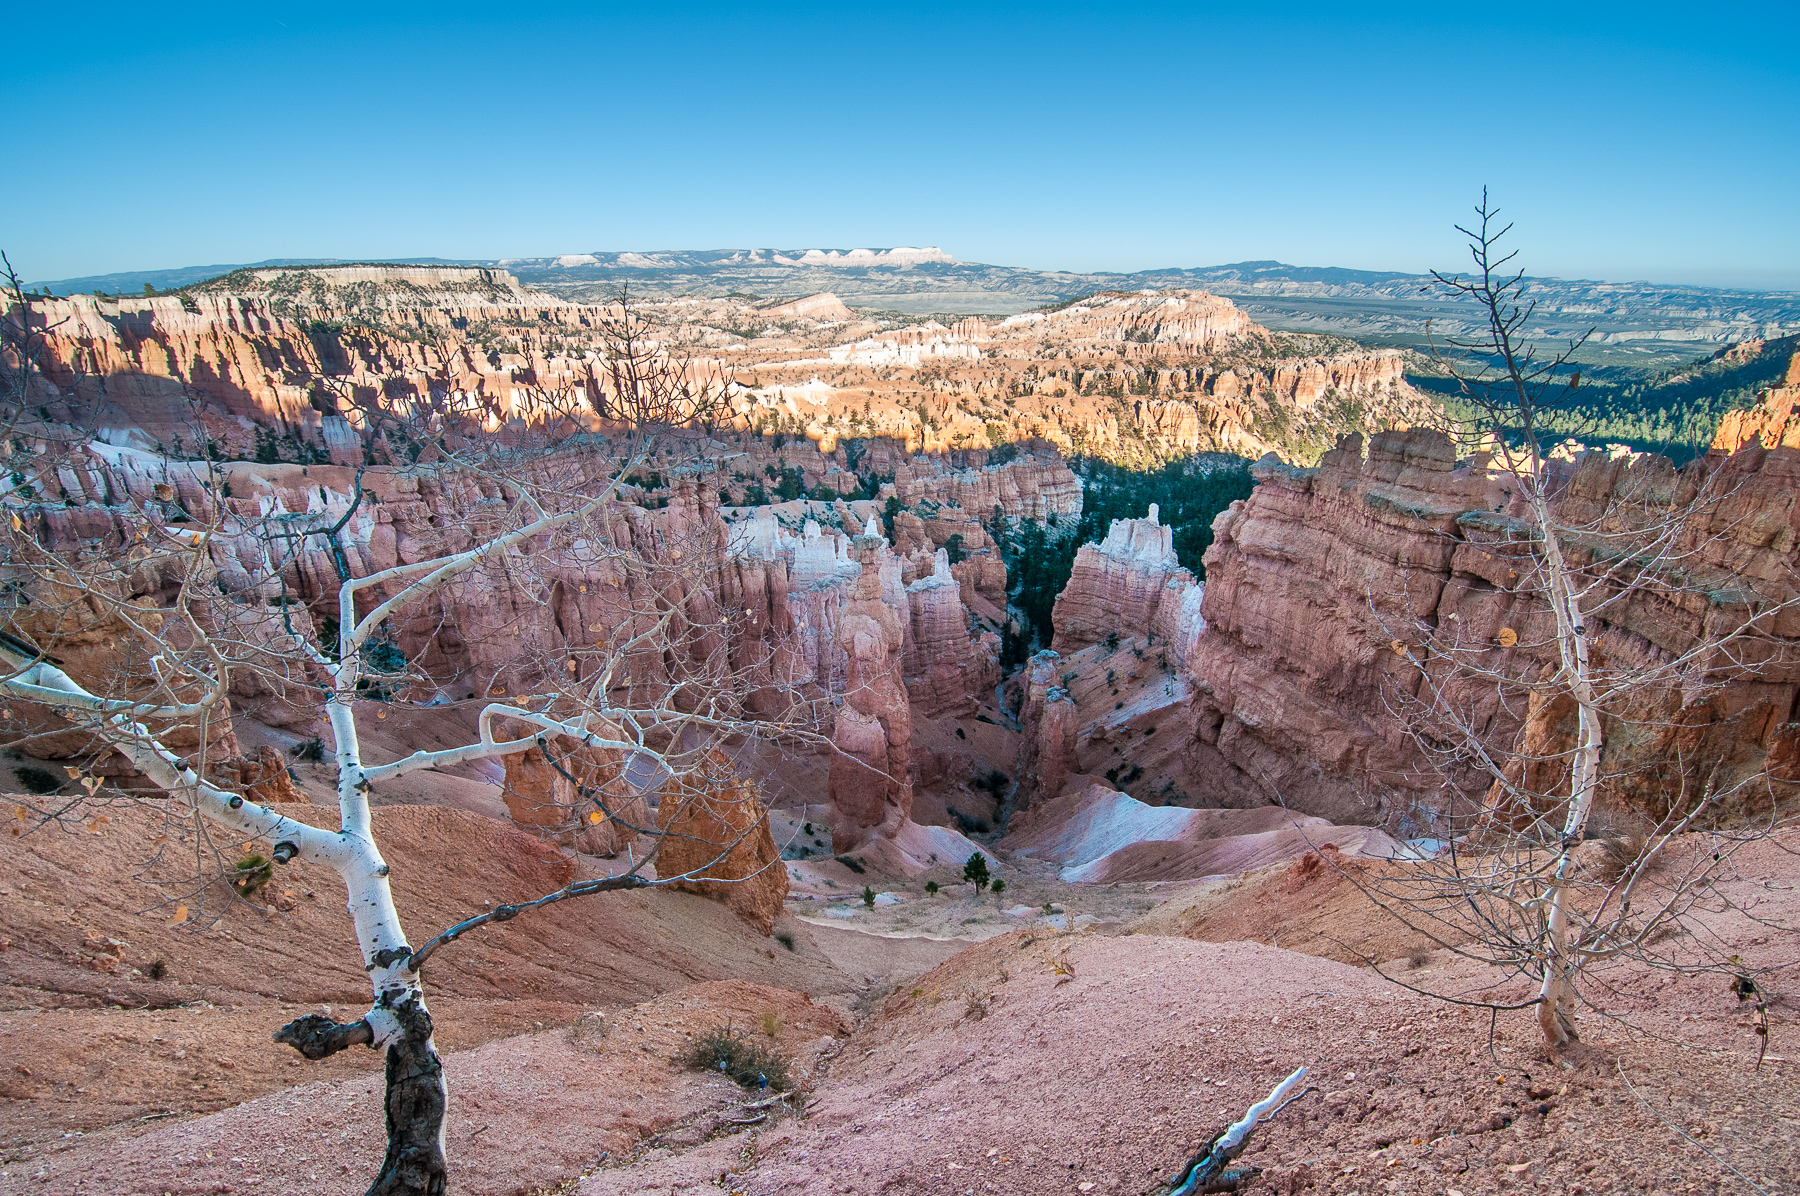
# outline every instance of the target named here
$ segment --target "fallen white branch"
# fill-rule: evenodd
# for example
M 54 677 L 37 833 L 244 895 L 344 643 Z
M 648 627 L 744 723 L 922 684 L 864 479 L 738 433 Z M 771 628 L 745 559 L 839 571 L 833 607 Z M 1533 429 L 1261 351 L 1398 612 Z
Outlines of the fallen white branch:
M 1242 1152 L 1249 1136 L 1258 1124 L 1271 1118 L 1298 1096 L 1289 1096 L 1307 1074 L 1307 1068 L 1302 1066 L 1276 1085 L 1267 1097 L 1251 1106 L 1242 1119 L 1234 1123 L 1203 1147 L 1168 1183 L 1167 1196 L 1192 1196 L 1204 1192 L 1235 1191 L 1240 1185 L 1260 1173 L 1260 1168 L 1228 1169 L 1228 1165 Z
M 1252 1105 L 1241 1120 L 1231 1125 L 1226 1132 L 1218 1141 L 1216 1149 L 1226 1150 L 1236 1146 L 1246 1138 L 1258 1122 L 1268 1116 L 1299 1083 L 1308 1072 L 1303 1065 L 1279 1083 L 1264 1100 Z

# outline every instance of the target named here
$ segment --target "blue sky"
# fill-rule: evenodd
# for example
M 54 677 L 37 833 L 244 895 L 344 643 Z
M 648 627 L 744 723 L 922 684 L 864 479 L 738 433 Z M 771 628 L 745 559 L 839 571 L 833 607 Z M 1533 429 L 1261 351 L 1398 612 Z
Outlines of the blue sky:
M 1800 289 L 1800 5 L 1342 5 L 1225 6 L 915 5 L 398 5 L 19 4 L 9 10 L 0 100 L 13 133 L 0 193 L 0 246 L 34 279 L 277 257 L 527 256 L 604 249 L 940 245 L 962 259 L 1071 270 L 1207 265 L 1247 259 L 1409 271 L 1461 263 L 1455 223 L 1487 184 L 1512 218 L 1534 274 Z

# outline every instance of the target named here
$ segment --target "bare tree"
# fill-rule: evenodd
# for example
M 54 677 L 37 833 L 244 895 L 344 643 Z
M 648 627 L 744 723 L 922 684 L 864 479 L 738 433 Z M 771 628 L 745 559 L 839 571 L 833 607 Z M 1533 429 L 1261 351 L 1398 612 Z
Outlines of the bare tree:
M 32 351 L 33 303 L 14 283 L 9 319 L 6 412 L 33 479 L 8 491 L 0 534 L 0 578 L 8 597 L 0 648 L 10 738 L 89 765 L 78 799 L 38 811 L 45 820 L 72 815 L 77 801 L 146 800 L 174 819 L 221 830 L 220 861 L 238 844 L 267 843 L 266 869 L 300 859 L 326 864 L 341 875 L 374 1000 L 366 1015 L 346 1023 L 310 1014 L 275 1034 L 312 1060 L 360 1043 L 386 1051 L 388 1152 L 370 1193 L 443 1193 L 445 1087 L 422 972 L 433 953 L 475 930 L 540 906 L 609 890 L 755 875 L 729 864 L 763 823 L 758 797 L 732 770 L 731 756 L 751 737 L 813 736 L 817 712 L 791 694 L 738 632 L 742 615 L 719 602 L 720 525 L 701 516 L 695 481 L 717 449 L 699 433 L 730 386 L 655 339 L 641 312 L 621 301 L 603 327 L 603 395 L 536 387 L 514 411 L 434 387 L 423 395 L 388 388 L 354 412 L 372 456 L 342 506 L 298 511 L 228 496 L 211 462 L 125 457 L 91 441 L 54 453 L 51 422 L 29 413 L 42 368 Z M 568 782 L 570 827 L 607 826 L 628 846 L 623 871 L 465 918 L 419 943 L 402 930 L 371 816 L 371 793 L 407 773 L 529 753 Z M 484 683 L 471 742 L 372 764 L 359 746 L 358 711 L 444 702 L 448 680 L 439 641 L 459 613 L 508 594 L 512 609 L 557 611 L 553 635 L 520 638 L 518 652 Z M 337 826 L 316 826 L 209 772 L 219 743 L 230 736 L 230 695 L 258 689 L 322 711 L 335 753 Z M 423 556 L 371 572 L 348 537 L 374 480 L 444 487 L 468 499 L 462 516 Z M 694 470 L 665 510 L 648 510 L 635 483 L 653 461 L 666 473 Z M 100 786 L 100 767 L 114 752 L 155 789 L 130 797 Z M 333 583 L 308 596 L 306 567 L 325 559 Z M 89 498 L 72 524 L 70 487 L 81 480 Z M 563 610 L 596 612 L 585 626 L 564 626 Z
M 1577 1006 L 1599 1007 L 1613 965 L 1720 974 L 1747 995 L 1789 955 L 1747 961 L 1726 945 L 1726 919 L 1762 917 L 1725 893 L 1737 848 L 1782 824 L 1795 778 L 1781 773 L 1787 685 L 1798 679 L 1792 537 L 1770 536 L 1768 510 L 1782 506 L 1779 481 L 1760 475 L 1761 455 L 1703 457 L 1678 470 L 1664 458 L 1551 460 L 1539 438 L 1549 413 L 1576 404 L 1582 336 L 1545 359 L 1524 333 L 1534 307 L 1485 193 L 1469 236 L 1473 273 L 1434 277 L 1487 314 L 1485 332 L 1436 346 L 1472 417 L 1458 432 L 1493 482 L 1494 508 L 1461 515 L 1452 581 L 1421 618 L 1375 611 L 1400 659 L 1387 700 L 1438 781 L 1439 805 L 1425 813 L 1447 845 L 1435 858 L 1354 877 L 1373 901 L 1443 946 L 1532 984 L 1527 1000 L 1467 999 L 1498 1008 L 1535 1008 L 1545 1043 L 1554 1050 L 1575 1039 Z

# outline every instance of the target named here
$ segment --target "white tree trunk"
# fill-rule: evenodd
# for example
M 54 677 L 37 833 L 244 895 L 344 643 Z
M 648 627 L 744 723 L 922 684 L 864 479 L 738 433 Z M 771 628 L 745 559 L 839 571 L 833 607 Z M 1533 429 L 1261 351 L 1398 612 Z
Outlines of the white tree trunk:
M 369 1194 L 443 1193 L 448 1178 L 443 1135 L 448 1096 L 420 977 L 411 967 L 411 953 L 393 901 L 388 868 L 373 838 L 368 783 L 362 769 L 359 741 L 347 690 L 354 691 L 355 668 L 340 663 L 338 691 L 326 702 L 336 744 L 341 839 L 346 855 L 339 868 L 348 892 L 348 906 L 375 997 L 366 1019 L 370 1032 L 370 1046 L 386 1050 L 386 1113 L 388 1144 L 382 1170 L 370 1188 Z
M 1542 539 L 1550 602 L 1555 615 L 1562 681 L 1577 705 L 1578 733 L 1570 770 L 1570 798 L 1559 842 L 1557 863 L 1549 888 L 1542 943 L 1538 1019 L 1547 1045 L 1561 1048 L 1575 1038 L 1573 985 L 1580 961 L 1570 951 L 1567 903 L 1568 882 L 1573 866 L 1573 850 L 1582 838 L 1596 791 L 1604 731 L 1594 694 L 1586 627 L 1542 488 L 1541 464 L 1527 488 Z

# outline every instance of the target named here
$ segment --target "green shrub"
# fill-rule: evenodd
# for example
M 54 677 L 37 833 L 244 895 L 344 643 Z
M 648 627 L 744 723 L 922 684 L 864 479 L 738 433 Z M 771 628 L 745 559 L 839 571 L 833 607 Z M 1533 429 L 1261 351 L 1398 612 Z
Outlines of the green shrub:
M 261 854 L 253 853 L 238 861 L 230 882 L 243 898 L 250 898 L 272 879 L 273 865 L 269 859 Z
M 785 1091 L 788 1086 L 787 1069 L 790 1061 L 774 1049 L 752 1041 L 745 1032 L 734 1030 L 728 1023 L 696 1037 L 679 1058 L 683 1065 L 695 1070 L 723 1073 L 744 1088 L 758 1088 L 765 1084 L 772 1091 Z

